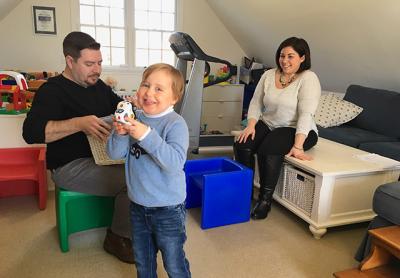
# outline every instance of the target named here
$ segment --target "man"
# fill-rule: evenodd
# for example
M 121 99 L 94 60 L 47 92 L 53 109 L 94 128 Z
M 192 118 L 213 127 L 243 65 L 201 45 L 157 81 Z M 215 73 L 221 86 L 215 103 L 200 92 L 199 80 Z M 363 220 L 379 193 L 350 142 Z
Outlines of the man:
M 51 78 L 44 84 L 40 88 L 35 96 L 32 106 L 23 125 L 23 137 L 27 143 L 47 143 L 47 168 L 52 171 L 52 178 L 57 186 L 74 191 L 103 196 L 115 196 L 115 208 L 111 228 L 107 230 L 107 234 L 103 245 L 105 250 L 127 263 L 134 263 L 133 255 L 130 237 L 129 215 L 128 211 L 129 201 L 127 196 L 124 169 L 124 165 L 99 166 L 95 164 L 86 135 L 91 135 L 105 141 L 113 127 L 100 118 L 114 113 L 118 102 L 122 100 L 99 78 L 102 70 L 102 57 L 99 44 L 90 35 L 80 32 L 72 32 L 65 37 L 63 44 L 63 48 L 66 64 L 65 68 L 61 75 Z

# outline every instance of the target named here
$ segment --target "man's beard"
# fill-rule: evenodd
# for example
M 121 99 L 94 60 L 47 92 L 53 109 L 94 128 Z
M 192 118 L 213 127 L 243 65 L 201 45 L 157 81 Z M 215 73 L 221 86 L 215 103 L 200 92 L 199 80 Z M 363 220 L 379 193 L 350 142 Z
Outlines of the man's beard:
M 100 74 L 93 74 L 89 76 L 88 77 L 86 82 L 85 82 L 87 86 L 91 86 L 95 84 L 96 84 L 100 77 Z M 93 80 L 95 77 L 95 81 L 93 82 L 89 82 L 89 80 Z

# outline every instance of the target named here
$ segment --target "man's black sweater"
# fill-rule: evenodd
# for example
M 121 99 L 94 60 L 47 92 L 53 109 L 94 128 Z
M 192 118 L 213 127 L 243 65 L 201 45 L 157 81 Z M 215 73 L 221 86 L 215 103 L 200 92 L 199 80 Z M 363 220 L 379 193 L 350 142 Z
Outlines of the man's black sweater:
M 100 80 L 94 85 L 86 88 L 60 75 L 50 79 L 40 87 L 34 98 L 31 109 L 28 113 L 23 125 L 23 137 L 27 143 L 31 144 L 36 143 L 45 143 L 45 128 L 48 121 L 56 121 L 91 115 L 99 117 L 107 116 L 114 113 L 117 105 L 121 98 L 114 93 L 110 87 Z M 92 155 L 86 135 L 82 132 L 78 132 L 61 139 L 47 144 L 47 169 L 54 169 L 78 158 L 91 157 Z

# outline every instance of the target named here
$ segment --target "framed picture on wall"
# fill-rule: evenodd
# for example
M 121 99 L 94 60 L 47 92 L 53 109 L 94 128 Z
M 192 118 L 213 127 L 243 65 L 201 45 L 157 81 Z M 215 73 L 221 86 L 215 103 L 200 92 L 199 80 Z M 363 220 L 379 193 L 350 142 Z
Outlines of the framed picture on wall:
M 56 26 L 56 20 L 55 7 L 54 7 L 33 6 L 34 28 L 35 33 L 40 34 L 51 34 L 55 35 L 57 33 Z

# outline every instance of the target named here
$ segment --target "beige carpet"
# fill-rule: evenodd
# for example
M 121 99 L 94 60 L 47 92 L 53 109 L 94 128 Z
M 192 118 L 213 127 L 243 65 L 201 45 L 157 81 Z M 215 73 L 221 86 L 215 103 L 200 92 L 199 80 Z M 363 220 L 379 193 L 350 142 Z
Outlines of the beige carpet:
M 357 262 L 353 259 L 353 255 L 366 229 L 367 223 L 328 229 L 328 233 L 320 240 L 315 240 L 309 231 L 306 223 L 276 203 L 267 220 L 250 222 L 205 230 L 201 230 L 199 225 L 200 209 L 189 210 L 187 227 L 188 239 L 186 249 L 193 277 L 207 278 L 216 277 L 257 277 L 314 278 L 332 277 L 333 272 L 356 266 Z M 0 277 L 8 278 L 35 277 L 136 277 L 134 266 L 123 263 L 103 251 L 102 242 L 105 232 L 104 228 L 70 235 L 70 252 L 62 253 L 59 248 L 55 224 L 54 192 L 50 191 L 47 210 L 42 211 L 38 210 L 36 197 L 32 196 L 11 197 L 0 199 Z M 159 255 L 159 264 L 158 271 L 159 277 L 167 277 Z

